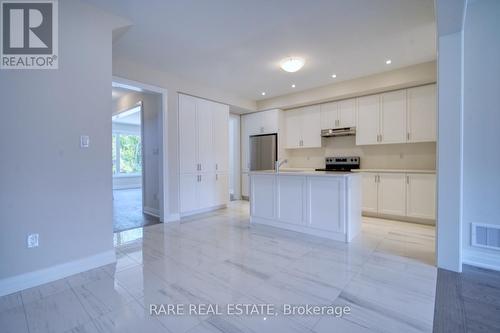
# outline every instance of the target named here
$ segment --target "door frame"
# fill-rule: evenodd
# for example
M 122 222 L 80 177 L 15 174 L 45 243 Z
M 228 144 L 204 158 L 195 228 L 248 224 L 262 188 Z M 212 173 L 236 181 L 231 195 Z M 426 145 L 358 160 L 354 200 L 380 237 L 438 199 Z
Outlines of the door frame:
M 117 76 L 112 76 L 112 82 L 117 83 L 125 87 L 128 86 L 146 91 L 160 94 L 162 103 L 160 112 L 161 124 L 160 143 L 161 141 L 160 172 L 160 179 L 162 186 L 162 200 L 160 200 L 160 214 L 159 218 L 161 222 L 167 222 L 176 219 L 171 217 L 171 208 L 169 204 L 169 177 L 168 148 L 168 90 L 157 86 L 151 85 L 141 82 L 132 80 Z M 141 106 L 141 120 L 143 116 L 143 106 Z M 143 127 L 141 130 L 141 135 L 143 135 Z M 143 165 L 144 163 L 144 152 L 143 150 Z M 142 121 L 141 128 L 144 122 Z M 144 174 L 144 167 L 143 169 L 143 176 Z M 142 181 L 144 182 L 144 176 Z

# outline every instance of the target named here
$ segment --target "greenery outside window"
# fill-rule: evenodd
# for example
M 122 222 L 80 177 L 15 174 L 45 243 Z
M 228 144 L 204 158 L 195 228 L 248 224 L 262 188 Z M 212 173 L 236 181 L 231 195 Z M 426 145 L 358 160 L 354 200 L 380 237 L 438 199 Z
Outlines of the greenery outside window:
M 114 176 L 127 175 L 131 176 L 134 175 L 142 175 L 142 151 L 141 136 L 137 134 L 132 134 L 117 132 L 113 132 L 112 137 L 112 171 Z

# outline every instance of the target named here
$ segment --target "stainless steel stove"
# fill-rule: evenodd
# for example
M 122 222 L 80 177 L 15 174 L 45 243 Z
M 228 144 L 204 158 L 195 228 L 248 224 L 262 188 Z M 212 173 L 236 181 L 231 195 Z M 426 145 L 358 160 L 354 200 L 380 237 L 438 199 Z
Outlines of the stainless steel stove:
M 344 171 L 342 172 L 350 171 L 353 169 L 360 169 L 360 156 L 346 156 L 344 157 L 325 157 L 325 168 L 317 169 L 315 171 Z

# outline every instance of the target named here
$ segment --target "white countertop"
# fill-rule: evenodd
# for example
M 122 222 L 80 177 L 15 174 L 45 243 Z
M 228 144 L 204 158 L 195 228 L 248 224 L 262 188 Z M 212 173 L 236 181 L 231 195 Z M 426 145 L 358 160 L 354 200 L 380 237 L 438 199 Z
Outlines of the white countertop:
M 271 175 L 292 176 L 312 176 L 335 177 L 341 177 L 356 176 L 356 173 L 346 172 L 317 171 L 311 170 L 294 169 L 294 170 L 289 169 L 287 170 L 280 170 L 278 174 L 274 170 L 270 170 L 250 171 L 249 174 L 252 175 Z
M 412 173 L 431 174 L 435 174 L 436 170 L 423 169 L 419 170 L 420 169 L 354 169 L 353 172 L 363 172 L 384 173 Z

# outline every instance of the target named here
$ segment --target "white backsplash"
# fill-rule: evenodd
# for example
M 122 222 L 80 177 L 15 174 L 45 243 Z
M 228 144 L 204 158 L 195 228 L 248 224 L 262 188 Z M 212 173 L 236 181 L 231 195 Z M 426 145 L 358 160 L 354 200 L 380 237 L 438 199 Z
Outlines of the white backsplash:
M 368 169 L 436 169 L 436 146 L 435 142 L 425 143 L 399 144 L 376 145 L 364 146 L 355 146 L 355 136 L 347 136 L 345 137 L 331 137 L 322 139 L 322 148 L 300 149 L 288 149 L 287 152 L 288 163 L 287 167 L 300 168 L 322 168 L 325 164 L 324 158 L 327 156 L 348 156 L 352 155 L 361 157 L 361 168 Z

